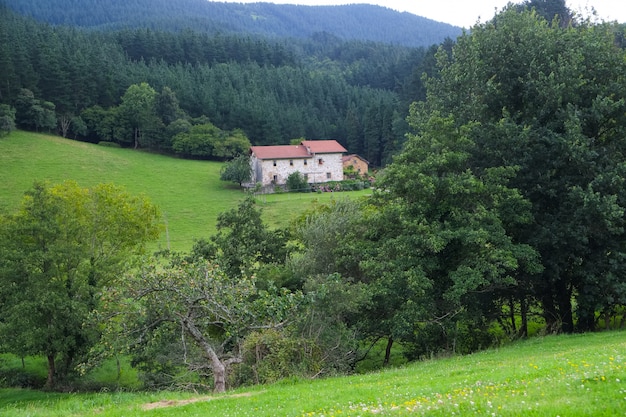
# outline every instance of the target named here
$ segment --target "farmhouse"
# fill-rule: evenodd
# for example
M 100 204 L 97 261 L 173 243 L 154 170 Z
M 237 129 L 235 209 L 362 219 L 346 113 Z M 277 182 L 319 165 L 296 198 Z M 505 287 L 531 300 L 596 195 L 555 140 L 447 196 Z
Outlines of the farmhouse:
M 304 176 L 308 183 L 321 183 L 331 181 L 341 181 L 343 177 L 343 169 L 342 156 L 347 150 L 335 140 L 306 140 L 297 145 L 255 146 L 250 147 L 252 179 L 256 183 L 260 183 L 264 186 L 285 184 L 289 175 L 295 172 L 299 172 Z

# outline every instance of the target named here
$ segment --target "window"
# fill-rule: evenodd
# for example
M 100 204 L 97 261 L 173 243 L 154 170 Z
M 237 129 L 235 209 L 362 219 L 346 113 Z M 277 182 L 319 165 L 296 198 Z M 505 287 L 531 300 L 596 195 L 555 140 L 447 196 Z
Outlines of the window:
M 275 159 L 273 162 L 273 166 L 276 166 L 277 165 L 277 161 Z
M 303 163 L 306 167 L 307 164 L 307 162 L 306 158 L 303 162 Z
M 308 174 L 306 173 L 304 174 L 303 175 L 305 180 L 308 182 Z
M 326 176 L 327 179 L 331 179 L 331 174 L 332 173 L 328 172 L 327 171 Z
M 293 166 L 293 160 L 290 160 L 289 162 L 290 166 Z
M 319 165 L 323 165 L 323 160 L 324 159 L 320 158 L 319 157 L 318 162 Z
M 273 175 L 273 179 L 272 181 L 273 183 L 277 183 L 277 179 L 278 181 L 277 175 Z

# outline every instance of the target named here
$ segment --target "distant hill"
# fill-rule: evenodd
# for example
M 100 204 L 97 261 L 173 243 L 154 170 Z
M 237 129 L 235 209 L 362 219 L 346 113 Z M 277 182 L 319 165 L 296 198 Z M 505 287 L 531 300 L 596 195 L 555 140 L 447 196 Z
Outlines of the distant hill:
M 331 6 L 278 5 L 270 3 L 254 3 L 250 4 L 215 2 L 201 0 L 0 0 L 4 4 L 21 14 L 52 24 L 109 30 L 141 27 L 175 31 L 187 29 L 211 33 L 249 33 L 278 38 L 308 38 L 317 33 L 327 33 L 345 40 L 365 40 L 407 46 L 428 46 L 439 43 L 448 37 L 455 39 L 463 29 L 448 24 L 435 21 L 408 13 L 401 13 L 385 7 L 362 4 Z

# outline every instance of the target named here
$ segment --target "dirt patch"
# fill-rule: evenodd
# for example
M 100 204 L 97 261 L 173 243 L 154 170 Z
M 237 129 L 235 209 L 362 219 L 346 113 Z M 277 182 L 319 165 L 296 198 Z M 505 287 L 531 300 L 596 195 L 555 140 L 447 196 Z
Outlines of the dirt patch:
M 238 394 L 218 396 L 204 396 L 196 397 L 184 400 L 164 400 L 145 404 L 141 407 L 144 411 L 156 409 L 160 408 L 177 407 L 182 406 L 193 403 L 200 402 L 216 400 L 228 398 L 249 397 L 258 393 L 242 393 Z

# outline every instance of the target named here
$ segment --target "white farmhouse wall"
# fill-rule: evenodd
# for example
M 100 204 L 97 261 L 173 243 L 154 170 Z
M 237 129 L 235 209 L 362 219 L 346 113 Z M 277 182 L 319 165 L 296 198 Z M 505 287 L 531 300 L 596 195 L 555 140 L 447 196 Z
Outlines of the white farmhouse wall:
M 302 173 L 306 173 L 307 165 L 311 164 L 311 160 L 307 158 L 308 159 L 292 159 L 260 160 L 260 175 L 257 175 L 257 182 L 261 182 L 263 185 L 276 184 L 282 185 L 286 183 L 288 176 L 294 172 L 298 171 Z M 307 164 L 304 163 L 306 160 Z
M 343 180 L 343 169 L 342 154 L 316 154 L 313 160 L 312 167 L 314 167 L 314 171 L 309 176 L 309 183 L 320 183 L 332 181 L 339 181 Z M 319 162 L 320 158 L 322 161 L 321 165 Z
M 262 160 L 252 156 L 251 163 L 255 182 L 259 182 L 265 185 L 275 184 L 280 185 L 285 184 L 289 175 L 297 171 L 304 175 L 307 179 L 308 183 L 322 183 L 332 181 L 341 181 L 343 178 L 343 166 L 341 154 L 319 154 L 312 158 L 300 159 L 290 159 Z

